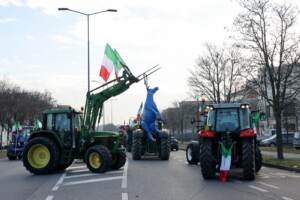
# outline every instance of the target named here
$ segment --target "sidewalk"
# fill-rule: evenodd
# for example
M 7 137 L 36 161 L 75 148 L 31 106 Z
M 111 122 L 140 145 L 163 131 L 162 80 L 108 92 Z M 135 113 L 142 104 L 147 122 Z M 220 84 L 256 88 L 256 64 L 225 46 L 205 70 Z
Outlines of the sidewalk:
M 286 153 L 284 153 L 284 158 L 289 159 L 300 160 L 300 154 Z M 263 155 L 272 157 L 277 158 L 277 152 L 266 151 L 262 151 L 262 153 Z

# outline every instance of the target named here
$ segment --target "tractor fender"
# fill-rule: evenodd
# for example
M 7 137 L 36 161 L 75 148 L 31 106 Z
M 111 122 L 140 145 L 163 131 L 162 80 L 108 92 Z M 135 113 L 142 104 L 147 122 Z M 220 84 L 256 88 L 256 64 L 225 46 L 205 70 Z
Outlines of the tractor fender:
M 164 129 L 159 132 L 161 133 L 159 133 L 161 138 L 168 138 L 170 135 L 168 130 L 166 129 Z
M 134 135 L 138 135 L 135 137 L 139 137 L 142 138 L 144 135 L 145 131 L 141 129 L 137 129 L 133 131 L 132 134 Z
M 60 139 L 54 132 L 50 131 L 42 130 L 38 130 L 40 131 L 36 131 L 32 133 L 31 132 L 30 138 L 29 136 L 28 141 L 34 138 L 39 137 L 45 137 L 49 138 L 53 140 L 60 150 L 63 149 L 63 145 Z

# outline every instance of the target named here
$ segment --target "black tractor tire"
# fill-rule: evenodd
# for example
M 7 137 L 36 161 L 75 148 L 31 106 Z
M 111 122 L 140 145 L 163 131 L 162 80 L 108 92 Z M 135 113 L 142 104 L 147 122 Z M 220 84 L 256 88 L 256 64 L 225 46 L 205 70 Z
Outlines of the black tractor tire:
M 11 154 L 7 152 L 7 156 L 9 160 L 16 160 L 17 156 L 11 155 Z
M 254 180 L 255 178 L 256 169 L 255 160 L 255 148 L 254 139 L 250 138 L 249 138 L 242 140 L 242 160 L 243 176 L 245 180 Z
M 113 156 L 115 161 L 115 162 L 112 163 L 111 168 L 111 169 L 116 170 L 117 170 L 124 166 L 126 162 L 126 154 L 125 152 L 121 152 Z
M 63 171 L 67 168 L 72 165 L 73 161 L 72 159 L 72 161 L 68 163 L 60 164 L 57 166 L 57 171 Z
M 159 157 L 162 160 L 169 160 L 171 148 L 170 149 L 171 144 L 169 143 L 171 143 L 170 136 L 166 133 L 162 132 L 160 140 Z
M 199 144 L 191 143 L 189 143 L 186 149 L 186 158 L 187 162 L 191 165 L 197 165 L 199 161 L 199 157 L 200 149 Z
M 258 146 L 256 144 L 255 157 L 255 169 L 256 173 L 259 172 L 262 166 L 262 155 L 260 150 Z
M 215 177 L 216 169 L 216 160 L 213 153 L 213 140 L 204 138 L 200 146 L 200 163 L 202 175 L 204 179 L 212 179 Z
M 24 149 L 23 156 L 23 164 L 26 169 L 30 172 L 37 175 L 48 174 L 55 172 L 58 165 L 59 157 L 59 150 L 56 144 L 52 139 L 44 137 L 37 137 L 28 141 L 28 142 Z M 40 145 L 44 148 L 45 147 L 47 148 L 50 154 L 50 159 L 48 163 L 48 164 L 43 167 L 36 167 L 31 165 L 29 160 L 31 159 L 32 160 L 32 155 L 28 155 L 33 152 L 32 148 L 34 148 Z M 34 161 L 30 161 L 33 162 L 35 162 Z
M 98 173 L 103 173 L 109 170 L 111 165 L 112 159 L 111 153 L 110 152 L 107 147 L 106 147 L 102 145 L 96 145 L 89 147 L 85 154 L 85 159 L 87 167 L 91 172 Z M 92 160 L 91 156 L 95 156 L 97 160 L 98 159 L 100 164 L 99 165 L 96 163 L 92 163 L 91 164 Z
M 142 130 L 138 130 L 134 132 L 132 138 L 132 159 L 135 160 L 140 160 L 142 156 L 142 148 L 143 150 L 142 143 L 142 134 L 143 134 Z
M 126 152 L 131 152 L 132 150 L 132 145 L 127 144 L 126 150 L 128 151 Z

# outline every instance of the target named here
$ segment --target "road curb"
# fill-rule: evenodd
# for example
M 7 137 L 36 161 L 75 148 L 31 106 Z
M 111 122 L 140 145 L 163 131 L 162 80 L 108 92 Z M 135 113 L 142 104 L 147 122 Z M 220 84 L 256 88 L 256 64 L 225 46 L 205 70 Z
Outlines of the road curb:
M 289 167 L 277 165 L 272 164 L 263 162 L 262 164 L 267 167 L 269 167 L 279 169 L 290 171 L 300 173 L 300 169 Z

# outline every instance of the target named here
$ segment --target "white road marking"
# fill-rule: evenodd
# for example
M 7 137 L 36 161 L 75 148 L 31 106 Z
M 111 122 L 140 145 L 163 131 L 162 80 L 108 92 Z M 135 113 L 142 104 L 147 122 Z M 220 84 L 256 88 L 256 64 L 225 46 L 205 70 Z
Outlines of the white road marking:
M 87 172 L 91 170 L 88 169 L 81 169 L 77 170 L 67 171 L 70 173 L 74 173 Z
M 87 168 L 86 165 L 81 165 L 83 166 L 75 166 L 67 168 L 68 170 L 79 169 Z
M 128 164 L 129 163 L 128 160 L 127 160 L 124 167 L 123 174 L 122 183 L 121 187 L 122 189 L 126 189 L 127 187 L 127 178 Z
M 269 191 L 259 187 L 253 185 L 249 185 L 247 186 L 253 189 L 257 190 L 261 192 L 269 192 Z
M 48 195 L 45 200 L 53 200 L 54 196 L 52 195 Z
M 66 176 L 66 173 L 63 173 L 62 175 L 55 185 L 52 189 L 52 191 L 57 191 L 60 186 L 61 185 L 63 181 L 65 176 Z
M 186 160 L 185 163 L 185 164 L 189 164 Z
M 102 178 L 92 179 L 79 181 L 67 182 L 62 185 L 64 186 L 69 186 L 81 184 L 92 183 L 99 182 L 108 181 L 121 179 L 124 177 L 120 176 L 115 176 L 117 177 L 112 177 Z
M 65 179 L 75 178 L 84 177 L 94 176 L 105 175 L 114 174 L 121 173 L 124 171 L 109 171 L 111 172 L 101 173 L 103 174 L 95 173 L 82 174 L 76 175 L 71 175 L 65 176 Z
M 274 185 L 263 182 L 257 182 L 265 186 L 276 189 L 281 189 L 279 187 Z
M 288 197 L 282 196 L 282 199 L 285 200 L 295 200 L 293 199 Z
M 122 193 L 122 200 L 128 200 L 128 193 Z

